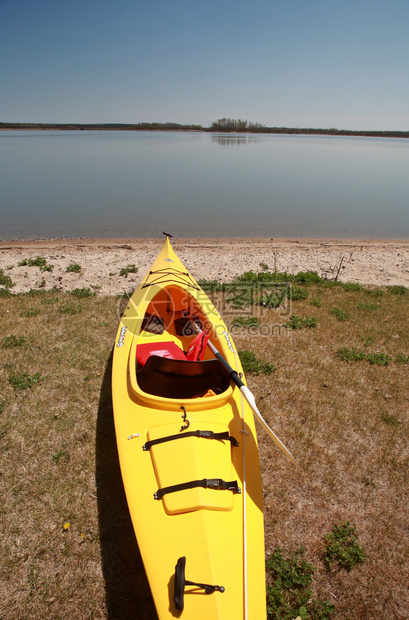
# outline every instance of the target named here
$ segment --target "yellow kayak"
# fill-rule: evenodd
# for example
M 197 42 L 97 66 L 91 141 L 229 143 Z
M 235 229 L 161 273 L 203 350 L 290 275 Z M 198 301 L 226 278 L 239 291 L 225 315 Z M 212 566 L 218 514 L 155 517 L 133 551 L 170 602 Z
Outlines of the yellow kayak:
M 193 620 L 266 620 L 266 608 L 262 496 L 257 441 L 252 410 L 214 351 L 244 379 L 236 348 L 223 320 L 208 297 L 180 261 L 167 238 L 161 252 L 131 298 L 120 323 L 114 347 L 112 385 L 115 428 L 121 471 L 131 518 L 158 615 L 161 620 L 179 618 Z

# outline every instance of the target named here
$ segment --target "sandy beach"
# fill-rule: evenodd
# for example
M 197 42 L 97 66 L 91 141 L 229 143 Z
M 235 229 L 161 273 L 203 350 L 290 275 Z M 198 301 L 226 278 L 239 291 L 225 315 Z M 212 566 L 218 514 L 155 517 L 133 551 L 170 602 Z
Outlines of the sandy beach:
M 293 273 L 300 271 L 317 271 L 320 276 L 333 280 L 338 275 L 338 280 L 356 282 L 373 286 L 400 285 L 409 286 L 409 240 L 251 239 L 191 239 L 172 239 L 173 247 L 192 274 L 198 279 L 215 279 L 226 282 L 248 270 L 259 271 L 261 262 L 271 269 Z M 26 292 L 33 288 L 39 288 L 69 290 L 88 287 L 101 294 L 110 295 L 132 290 L 149 268 L 160 249 L 164 239 L 55 239 L 47 240 L 0 241 L 0 267 L 14 282 L 13 292 Z M 19 261 L 37 256 L 45 258 L 54 268 L 50 271 L 41 271 L 38 267 L 18 266 Z M 134 263 L 138 269 L 137 273 L 129 273 L 127 277 L 119 275 L 120 269 Z M 67 273 L 67 267 L 72 264 L 80 265 L 81 273 Z

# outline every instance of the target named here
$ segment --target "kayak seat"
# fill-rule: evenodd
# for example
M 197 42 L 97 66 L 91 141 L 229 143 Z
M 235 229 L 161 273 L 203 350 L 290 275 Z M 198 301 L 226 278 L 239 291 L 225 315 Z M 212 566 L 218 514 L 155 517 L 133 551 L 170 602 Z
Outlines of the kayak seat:
M 152 354 L 141 369 L 137 370 L 136 376 L 140 388 L 145 392 L 159 397 L 180 399 L 200 397 L 210 390 L 217 394 L 224 392 L 229 387 L 230 381 L 227 372 L 217 359 L 198 361 L 179 360 L 162 357 Z

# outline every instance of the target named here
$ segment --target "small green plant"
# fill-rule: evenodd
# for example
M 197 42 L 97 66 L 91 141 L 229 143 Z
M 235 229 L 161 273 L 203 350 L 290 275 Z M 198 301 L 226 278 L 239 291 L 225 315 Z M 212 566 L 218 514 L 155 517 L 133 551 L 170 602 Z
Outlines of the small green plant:
M 289 293 L 289 288 L 286 286 L 277 286 L 273 290 L 268 292 L 266 291 L 262 292 L 259 298 L 259 305 L 268 308 L 277 308 L 284 303 Z
M 267 362 L 264 362 L 257 358 L 254 352 L 248 350 L 238 351 L 239 356 L 244 372 L 253 374 L 258 375 L 262 373 L 268 375 L 269 375 L 277 369 L 273 365 Z
M 0 269 L 0 286 L 4 286 L 7 289 L 12 288 L 14 285 L 10 277 L 4 274 L 4 270 L 2 269 Z
M 303 620 L 313 619 L 318 620 L 328 620 L 335 609 L 328 601 L 322 602 L 312 598 L 312 578 L 315 568 L 303 558 L 304 549 L 296 551 L 292 557 L 285 558 L 280 549 L 276 548 L 266 562 L 266 570 L 268 579 L 267 592 L 267 620 L 288 620 L 299 617 Z
M 364 552 L 358 543 L 355 526 L 351 525 L 349 521 L 340 526 L 334 525 L 331 533 L 325 536 L 327 542 L 325 552 L 325 563 L 329 569 L 334 565 L 338 565 L 339 569 L 343 568 L 349 571 L 356 565 L 364 562 L 366 557 Z
M 21 317 L 30 318 L 37 316 L 40 314 L 40 310 L 36 308 L 27 308 L 27 309 L 21 312 L 20 312 L 19 316 Z
M 82 267 L 77 263 L 72 263 L 66 267 L 66 272 L 71 273 L 81 273 L 82 271 Z
M 370 336 L 368 337 L 362 337 L 361 339 L 365 347 L 371 346 L 374 342 L 375 338 Z
M 354 306 L 358 309 L 366 310 L 370 311 L 377 310 L 379 306 L 377 304 L 365 303 L 361 302 L 357 302 Z
M 317 325 L 317 319 L 314 317 L 307 317 L 303 318 L 294 314 L 290 316 L 290 320 L 285 324 L 288 327 L 293 330 L 299 330 L 305 328 L 315 328 Z
M 52 457 L 54 462 L 58 464 L 59 462 L 68 463 L 70 460 L 70 455 L 68 451 L 66 450 L 61 450 L 56 453 Z
M 309 294 L 307 289 L 302 287 L 294 286 L 293 285 L 291 292 L 291 297 L 293 301 L 302 301 L 308 298 Z
M 391 285 L 393 286 L 389 286 L 388 289 L 392 294 L 401 295 L 406 295 L 408 290 L 407 287 L 406 287 L 402 285 Z
M 311 299 L 310 304 L 316 307 L 321 307 L 322 305 L 322 300 L 319 298 L 315 298 L 315 297 Z
M 269 266 L 266 263 L 262 262 L 259 264 L 260 268 L 264 271 L 268 271 L 269 270 Z
M 73 315 L 79 314 L 82 310 L 82 309 L 81 305 L 74 306 L 65 304 L 59 307 L 59 309 L 62 314 L 66 314 Z
M 25 340 L 26 339 L 22 336 L 17 337 L 16 335 L 12 334 L 9 336 L 5 337 L 2 344 L 3 348 L 8 348 L 21 347 L 23 344 Z
M 345 361 L 350 362 L 360 361 L 365 360 L 366 354 L 358 351 L 354 348 L 341 347 L 337 351 L 337 356 Z
M 383 297 L 384 295 L 384 291 L 381 289 L 367 289 L 366 292 L 371 295 L 377 298 Z
M 53 265 L 49 264 L 47 264 L 47 260 L 43 257 L 37 256 L 36 258 L 22 259 L 18 264 L 18 266 L 34 266 L 39 267 L 41 271 L 52 271 L 53 267 Z
M 347 312 L 339 308 L 335 308 L 331 309 L 331 314 L 335 316 L 340 322 L 344 322 L 350 319 L 350 314 Z
M 405 364 L 409 364 L 409 355 L 403 354 L 404 353 L 399 353 L 396 358 L 396 362 Z
M 293 276 L 293 280 L 299 284 L 310 285 L 322 283 L 323 279 L 318 275 L 317 271 L 308 271 L 304 272 L 299 272 Z
M 0 404 L 0 416 L 3 412 L 5 407 L 5 401 L 1 401 Z
M 31 389 L 35 385 L 39 383 L 41 379 L 41 373 L 37 373 L 30 375 L 26 372 L 17 374 L 13 374 L 9 376 L 9 382 L 12 387 L 17 391 L 23 391 L 21 390 Z
M 342 286 L 343 286 L 345 291 L 350 292 L 354 292 L 361 291 L 363 288 L 361 284 L 354 282 L 346 282 L 348 283 L 343 283 Z
M 271 272 L 269 271 L 255 272 L 251 270 L 246 272 L 239 276 L 235 277 L 235 282 L 248 283 L 257 283 L 259 284 L 277 282 L 289 282 L 289 278 L 283 278 L 284 273 L 283 275 L 278 272 Z
M 307 286 L 324 282 L 324 280 L 320 277 L 316 271 L 299 272 L 295 274 L 291 274 L 286 272 L 270 271 L 263 270 L 262 272 L 255 272 L 251 270 L 235 278 L 236 281 L 251 283 L 249 282 L 262 284 L 263 283 L 277 283 L 281 282 L 286 283 L 294 283 Z
M 138 271 L 138 269 L 135 264 L 128 264 L 127 267 L 122 268 L 119 273 L 120 276 L 127 277 L 129 273 L 137 273 Z
M 374 353 L 368 353 L 366 356 L 366 360 L 372 364 L 380 365 L 381 366 L 385 366 L 389 365 L 390 362 L 392 358 L 393 357 L 389 355 L 384 353 L 378 352 Z
M 382 366 L 388 366 L 392 359 L 392 356 L 381 352 L 369 353 L 367 354 L 361 351 L 357 351 L 356 349 L 352 348 L 342 347 L 337 350 L 337 356 L 345 361 L 350 362 L 366 360 L 371 364 L 374 364 Z
M 397 427 L 402 423 L 396 415 L 388 413 L 389 412 L 382 412 L 381 414 L 381 418 L 384 423 L 388 425 L 393 427 Z
M 241 317 L 241 316 L 235 318 L 232 323 L 233 328 L 234 327 L 258 327 L 260 324 L 260 320 L 256 317 Z
M 84 298 L 94 297 L 97 294 L 90 289 L 90 288 L 77 288 L 70 291 L 71 295 L 81 299 Z
M 232 295 L 226 298 L 226 302 L 232 304 L 233 308 L 240 309 L 253 305 L 254 301 L 254 293 L 255 291 L 252 286 L 245 286 L 235 283 L 227 285 L 223 285 L 222 290 L 223 290 Z

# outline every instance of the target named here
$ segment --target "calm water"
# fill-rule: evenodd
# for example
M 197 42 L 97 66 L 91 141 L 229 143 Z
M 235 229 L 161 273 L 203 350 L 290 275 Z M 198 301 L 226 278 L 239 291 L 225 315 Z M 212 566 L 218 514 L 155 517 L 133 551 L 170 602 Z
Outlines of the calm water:
M 177 236 L 316 237 L 409 238 L 409 140 L 372 138 L 213 134 L 180 132 L 45 132 L 1 131 L 0 136 L 0 239 L 48 237 L 157 237 L 165 230 Z

